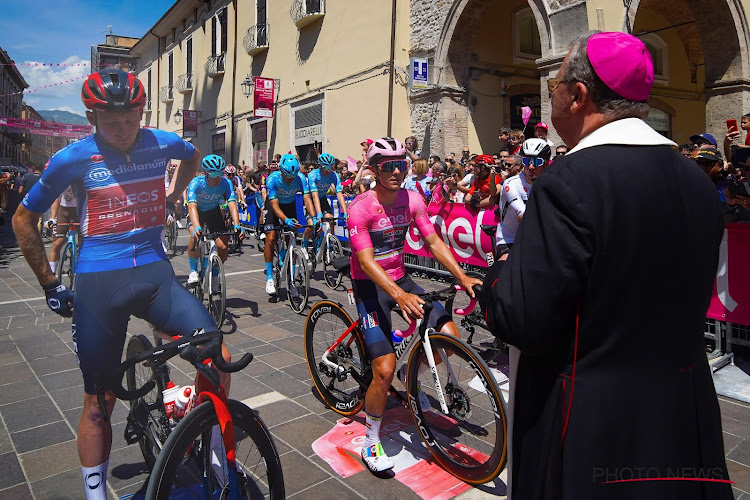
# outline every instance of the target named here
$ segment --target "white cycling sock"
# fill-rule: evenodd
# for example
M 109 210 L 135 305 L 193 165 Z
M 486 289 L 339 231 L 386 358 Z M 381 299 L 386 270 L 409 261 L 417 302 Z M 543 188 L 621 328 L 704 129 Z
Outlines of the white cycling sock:
M 81 467 L 86 493 L 87 500 L 107 500 L 106 485 L 106 478 L 109 459 L 103 463 L 94 467 Z
M 53 262 L 50 262 L 50 268 L 53 274 L 56 274 L 58 263 L 57 261 Z
M 363 447 L 367 448 L 379 442 L 380 442 L 379 433 L 380 426 L 382 421 L 382 415 L 378 416 L 374 416 L 366 412 L 366 434 L 364 442 Z

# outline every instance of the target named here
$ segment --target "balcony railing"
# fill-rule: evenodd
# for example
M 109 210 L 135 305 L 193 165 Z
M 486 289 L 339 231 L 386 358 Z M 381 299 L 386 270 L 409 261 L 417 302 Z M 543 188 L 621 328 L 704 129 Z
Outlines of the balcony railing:
M 163 103 L 168 103 L 173 101 L 173 86 L 165 86 L 160 88 L 159 95 L 159 101 Z
M 300 29 L 308 25 L 321 18 L 325 15 L 325 0 L 294 0 L 291 7 L 290 14 L 293 21 L 298 29 Z
M 192 80 L 192 73 L 187 73 L 179 76 L 176 83 L 175 87 L 177 91 L 183 94 L 193 91 Z
M 269 47 L 269 41 L 270 27 L 268 23 L 264 24 L 251 26 L 244 37 L 243 42 L 244 47 L 248 54 L 252 56 L 268 49 Z
M 220 53 L 222 54 L 213 55 L 209 56 L 205 64 L 205 70 L 209 77 L 217 77 L 223 75 L 225 70 L 225 57 L 226 53 Z

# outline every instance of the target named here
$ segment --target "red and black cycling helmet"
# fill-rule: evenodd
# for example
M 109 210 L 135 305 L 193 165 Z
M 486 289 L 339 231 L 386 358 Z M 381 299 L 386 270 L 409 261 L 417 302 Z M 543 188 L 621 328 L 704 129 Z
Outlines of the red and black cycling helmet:
M 101 110 L 111 112 L 124 112 L 143 107 L 146 102 L 146 96 L 142 82 L 132 74 L 116 69 L 106 69 L 91 74 L 82 85 L 81 97 L 84 104 L 89 110 Z

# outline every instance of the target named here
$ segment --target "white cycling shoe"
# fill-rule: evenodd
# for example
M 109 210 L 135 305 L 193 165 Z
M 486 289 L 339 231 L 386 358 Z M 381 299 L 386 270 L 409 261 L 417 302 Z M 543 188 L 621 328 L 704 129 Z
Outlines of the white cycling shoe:
M 427 411 L 431 409 L 431 404 L 428 397 L 421 389 L 419 382 L 417 382 L 419 404 L 422 411 Z M 397 377 L 405 387 L 406 373 L 407 365 L 404 363 L 397 373 Z
M 394 465 L 393 461 L 385 453 L 380 442 L 368 447 L 362 447 L 361 452 L 362 460 L 370 471 L 374 473 L 380 473 L 392 469 Z
M 276 289 L 275 284 L 273 278 L 270 278 L 266 280 L 266 284 L 265 289 L 267 294 L 272 294 L 270 295 L 276 294 Z
M 197 284 L 200 280 L 199 275 L 197 271 L 191 271 L 189 275 L 187 283 L 190 285 Z

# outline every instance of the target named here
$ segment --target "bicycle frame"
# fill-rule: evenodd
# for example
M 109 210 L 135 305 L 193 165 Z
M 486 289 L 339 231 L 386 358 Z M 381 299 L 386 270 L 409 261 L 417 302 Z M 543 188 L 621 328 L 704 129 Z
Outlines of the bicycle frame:
M 295 231 L 282 228 L 278 233 L 276 240 L 276 253 L 279 259 L 285 244 L 286 246 L 286 254 L 283 262 L 280 267 L 279 274 L 279 283 L 282 283 L 281 279 L 281 277 L 286 276 L 288 281 L 282 282 L 286 284 L 293 280 L 292 266 L 291 264 L 293 251 L 296 246 L 296 235 Z M 285 243 L 287 236 L 289 240 L 288 243 Z
M 320 240 L 321 244 L 317 245 L 318 237 L 314 238 L 314 243 L 317 247 L 315 254 L 315 258 L 316 262 L 323 262 L 324 252 L 329 248 L 326 244 L 326 238 L 328 234 L 332 234 L 331 231 L 331 222 L 325 221 L 321 224 L 322 232 L 320 236 Z M 331 221 L 336 220 L 335 218 L 331 218 Z

